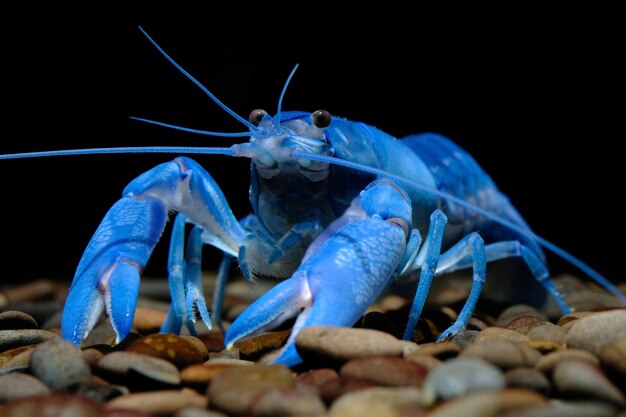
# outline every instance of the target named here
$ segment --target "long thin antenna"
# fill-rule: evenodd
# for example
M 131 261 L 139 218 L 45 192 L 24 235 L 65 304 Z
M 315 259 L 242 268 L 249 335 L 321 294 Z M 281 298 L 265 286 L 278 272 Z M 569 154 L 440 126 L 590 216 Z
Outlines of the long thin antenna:
M 184 69 L 167 54 L 147 33 L 140 25 L 139 28 L 140 30 L 149 41 L 171 64 L 191 81 L 215 102 L 219 106 L 230 115 L 250 129 L 253 130 L 257 130 L 257 127 L 244 118 L 240 116 L 221 101 L 212 93 L 195 78 Z
M 284 85 L 278 101 L 277 111 L 276 115 L 274 119 L 274 125 L 279 128 L 281 120 L 282 103 L 288 86 L 296 71 L 300 64 L 296 64 L 290 73 Z

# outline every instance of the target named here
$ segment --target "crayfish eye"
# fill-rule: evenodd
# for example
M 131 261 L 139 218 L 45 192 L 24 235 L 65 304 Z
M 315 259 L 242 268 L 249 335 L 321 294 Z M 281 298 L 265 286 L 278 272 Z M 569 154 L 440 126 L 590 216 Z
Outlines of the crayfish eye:
M 324 110 L 318 110 L 311 114 L 310 118 L 313 124 L 317 127 L 321 129 L 327 128 L 332 122 L 332 118 L 329 112 Z
M 259 109 L 255 109 L 250 113 L 248 121 L 257 127 L 263 119 L 268 114 L 265 110 Z

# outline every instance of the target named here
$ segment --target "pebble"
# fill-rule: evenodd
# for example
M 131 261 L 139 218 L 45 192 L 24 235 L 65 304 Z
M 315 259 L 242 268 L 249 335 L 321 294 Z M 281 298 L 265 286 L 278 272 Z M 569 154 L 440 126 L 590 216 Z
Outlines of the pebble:
M 339 374 L 343 376 L 358 378 L 373 382 L 378 385 L 389 386 L 421 386 L 428 372 L 427 368 L 402 358 L 390 357 L 370 357 L 350 360 L 341 367 Z
M 320 369 L 309 370 L 308 372 L 304 372 L 296 376 L 295 380 L 296 388 L 303 386 L 314 388 L 316 391 L 321 392 L 326 385 L 333 382 L 337 382 L 340 378 L 338 373 L 334 369 L 328 368 L 318 368 Z
M 460 352 L 461 348 L 458 344 L 451 342 L 443 342 L 439 343 L 428 343 L 420 345 L 418 349 L 406 356 L 430 355 L 442 360 L 453 357 L 457 356 Z
M 235 367 L 223 371 L 216 375 L 210 385 L 208 392 L 212 408 L 228 413 L 239 414 L 245 413 L 260 394 L 271 389 L 294 389 L 294 381 L 292 372 L 288 367 L 280 365 L 252 365 L 243 367 Z
M 515 331 L 503 328 L 497 327 L 489 327 L 486 329 L 481 331 L 478 335 L 474 341 L 474 343 L 478 343 L 487 340 L 499 339 L 500 340 L 507 340 L 515 342 L 525 342 L 531 339 L 527 336 Z
M 562 345 L 566 344 L 568 336 L 567 330 L 562 327 L 549 322 L 545 322 L 545 323 L 538 326 L 531 328 L 526 335 L 532 340 L 543 340 L 552 341 Z
M 347 393 L 334 401 L 330 410 L 331 412 L 338 413 L 343 409 L 348 408 L 354 403 L 384 403 L 400 407 L 407 406 L 414 406 L 419 407 L 422 403 L 422 391 L 417 387 L 373 387 Z
M 541 357 L 541 353 L 534 349 L 523 344 L 504 339 L 494 339 L 480 342 L 467 347 L 460 353 L 460 357 L 474 357 L 481 358 L 503 369 L 508 369 L 525 366 L 533 366 Z
M 502 389 L 506 385 L 503 373 L 494 365 L 480 358 L 472 357 L 458 357 L 446 361 L 440 366 L 432 370 L 426 377 L 423 384 L 423 391 L 425 404 L 430 405 L 439 399 L 448 399 L 458 397 L 471 392 Z
M 239 365 L 229 364 L 212 364 L 207 362 L 203 364 L 197 364 L 191 365 L 183 369 L 180 374 L 180 378 L 183 384 L 198 389 L 205 389 L 215 376 L 224 370 L 232 368 Z
M 271 351 L 278 349 L 284 345 L 291 332 L 291 328 L 287 330 L 272 332 L 268 332 L 241 342 L 237 342 L 234 346 L 238 349 L 241 359 L 256 361 L 264 355 Z
M 575 359 L 584 360 L 595 366 L 599 365 L 599 360 L 597 356 L 585 350 L 575 349 L 571 348 L 552 352 L 543 356 L 535 363 L 534 367 L 540 371 L 546 373 L 550 373 L 557 364 L 568 359 Z
M 506 329 L 515 331 L 523 334 L 527 334 L 532 328 L 548 323 L 543 319 L 535 315 L 523 315 L 514 319 L 508 323 L 505 327 Z
M 595 399 L 612 403 L 621 406 L 625 404 L 624 394 L 601 372 L 599 368 L 585 361 L 573 359 L 561 361 L 555 366 L 552 376 L 554 384 L 556 390 L 563 395 L 570 396 L 578 399 L 582 398 Z
M 507 387 L 514 388 L 526 388 L 534 390 L 544 395 L 549 395 L 551 388 L 551 382 L 545 375 L 545 374 L 534 368 L 516 368 L 508 371 L 504 374 Z
M 599 357 L 603 367 L 613 373 L 621 375 L 622 377 L 626 377 L 626 337 L 619 339 L 617 339 L 604 345 L 599 354 Z
M 0 368 L 9 368 L 23 366 L 29 364 L 31 354 L 34 349 L 37 345 L 26 345 L 13 348 L 0 353 Z
M 28 314 L 24 313 L 20 311 L 9 310 L 9 311 L 0 312 L 0 330 L 34 329 L 38 329 L 39 327 L 36 321 L 33 317 Z
M 404 344 L 393 336 L 377 330 L 327 326 L 311 326 L 301 330 L 296 337 L 296 345 L 299 353 L 305 358 L 311 356 L 316 357 L 320 356 L 341 361 L 346 361 L 351 359 L 374 356 L 402 356 L 404 349 Z
M 209 353 L 214 352 L 218 352 L 225 349 L 224 340 L 224 334 L 220 332 L 211 331 L 206 333 L 200 334 L 196 337 L 203 342 Z
M 571 327 L 567 340 L 567 346 L 587 350 L 595 354 L 599 354 L 603 346 L 615 340 L 626 337 L 626 309 L 617 309 L 608 311 L 596 313 L 580 319 Z
M 0 404 L 9 401 L 17 399 L 50 394 L 50 389 L 45 384 L 35 377 L 28 374 L 14 372 L 0 376 Z
M 88 382 L 91 378 L 91 372 L 89 367 L 83 358 L 80 349 L 70 342 L 60 338 L 56 338 L 42 342 L 35 348 L 30 357 L 30 369 L 33 375 L 38 378 L 54 391 L 67 389 L 74 385 Z
M 192 406 L 206 408 L 208 404 L 208 400 L 206 396 L 202 395 L 191 389 L 184 388 L 181 390 L 163 390 L 137 393 L 133 393 L 115 398 L 106 404 L 107 409 L 111 410 L 115 408 L 136 410 L 149 414 L 168 415 L 176 413 L 184 408 Z
M 522 343 L 526 346 L 536 350 L 543 354 L 549 353 L 555 351 L 562 349 L 565 347 L 563 344 L 553 341 L 547 340 L 529 340 L 529 341 Z
M 41 279 L 7 289 L 3 293 L 6 298 L 7 304 L 5 305 L 12 305 L 25 302 L 40 300 L 52 297 L 55 293 L 57 289 L 57 284 L 50 280 L 45 279 Z
M 13 348 L 26 345 L 37 344 L 49 339 L 60 339 L 60 336 L 48 330 L 32 329 L 22 329 L 18 330 L 0 330 L 0 351 L 4 351 Z
M 170 361 L 180 369 L 195 363 L 202 363 L 208 359 L 208 352 L 205 345 L 201 341 L 195 342 L 184 337 L 171 334 L 152 334 L 133 341 L 126 349 L 126 351 L 152 356 Z
M 194 407 L 185 407 L 177 412 L 174 417 L 228 417 L 227 415 L 217 411 L 212 410 L 208 410 L 204 408 Z
M 469 330 L 465 329 L 454 335 L 450 341 L 456 344 L 462 348 L 464 348 L 474 343 L 477 337 L 481 332 L 477 330 Z
M 176 366 L 170 362 L 163 359 L 133 352 L 117 351 L 103 356 L 98 362 L 95 368 L 97 373 L 102 375 L 122 384 L 134 372 L 154 382 L 171 385 L 177 385 L 181 383 L 181 377 Z
M 374 387 L 378 386 L 374 382 L 368 381 L 363 379 L 340 375 L 337 379 L 327 381 L 327 383 L 320 387 L 320 397 L 328 404 L 333 403 L 336 399 L 341 397 L 347 393 Z
M 569 402 L 560 400 L 552 400 L 549 404 L 539 405 L 533 405 L 522 408 L 510 410 L 504 413 L 499 414 L 498 417 L 616 417 L 616 408 L 610 404 L 597 402 L 579 401 L 573 401 Z
M 496 321 L 495 325 L 498 327 L 507 327 L 512 321 L 522 317 L 530 316 L 535 317 L 543 321 L 547 321 L 548 319 L 546 315 L 533 307 L 525 304 L 517 304 L 506 308 L 501 312 Z
M 257 398 L 250 404 L 249 411 L 251 415 L 270 416 L 296 415 L 301 416 L 318 415 L 326 412 L 326 406 L 316 394 L 309 392 L 304 392 L 293 389 L 289 390 L 281 389 L 271 389 L 259 394 Z
M 39 416 L 46 417 L 50 416 L 61 417 L 105 417 L 105 414 L 102 405 L 90 399 L 80 396 L 61 393 L 46 395 L 12 401 L 4 405 L 0 405 L 0 416 L 5 417 L 24 417 Z M 136 417 L 150 417 L 146 415 Z M 106 417 L 114 417 L 108 414 Z
M 518 410 L 522 412 L 528 408 L 546 403 L 546 399 L 539 394 L 533 391 L 522 389 L 505 389 L 507 390 L 472 393 L 446 402 L 442 404 L 429 413 L 427 417 L 502 417 L 507 410 Z
M 154 308 L 138 306 L 136 308 L 132 327 L 142 334 L 154 333 L 159 331 L 167 315 L 167 312 Z
M 426 355 L 422 354 L 418 355 L 410 354 L 405 356 L 405 359 L 412 362 L 422 366 L 429 370 L 429 371 L 442 364 L 443 361 L 431 355 Z

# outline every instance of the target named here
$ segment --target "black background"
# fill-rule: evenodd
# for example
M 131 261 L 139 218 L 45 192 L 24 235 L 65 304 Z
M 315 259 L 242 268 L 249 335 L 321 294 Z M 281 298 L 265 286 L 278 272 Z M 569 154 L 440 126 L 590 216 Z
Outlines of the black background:
M 136 28 L 140 24 L 174 59 L 244 118 L 255 107 L 274 112 L 283 83 L 296 62 L 301 65 L 287 91 L 283 109 L 312 111 L 321 108 L 346 118 L 372 124 L 396 136 L 432 130 L 451 137 L 474 156 L 518 208 L 535 232 L 580 257 L 613 281 L 622 280 L 623 212 L 621 205 L 623 154 L 615 147 L 623 137 L 623 45 L 615 11 L 565 8 L 556 10 L 446 9 L 361 9 L 341 14 L 323 3 L 311 4 L 303 12 L 287 11 L 283 17 L 274 10 L 241 10 L 233 13 L 208 11 L 191 5 L 163 8 L 105 8 L 89 10 L 34 10 L 4 16 L 9 29 L 2 39 L 2 153 L 94 147 L 161 145 L 202 146 L 227 146 L 235 140 L 188 134 L 128 120 L 133 115 L 205 130 L 242 131 L 242 126 L 226 114 L 159 55 Z M 172 157 L 165 155 L 68 156 L 64 157 L 0 161 L 3 282 L 46 277 L 70 281 L 83 249 L 109 207 L 119 198 L 125 185 L 140 173 Z M 222 186 L 237 216 L 248 213 L 249 162 L 220 156 L 196 157 Z M 155 275 L 165 273 L 166 242 L 158 246 L 148 267 Z M 550 266 L 554 273 L 579 271 L 550 255 Z M 214 265 L 215 250 L 207 250 L 207 262 Z

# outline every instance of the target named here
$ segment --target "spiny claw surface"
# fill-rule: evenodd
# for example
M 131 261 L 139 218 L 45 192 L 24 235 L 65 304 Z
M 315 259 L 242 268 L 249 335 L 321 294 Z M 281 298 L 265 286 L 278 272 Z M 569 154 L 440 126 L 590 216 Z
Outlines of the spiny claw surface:
M 295 339 L 301 328 L 314 325 L 352 326 L 384 288 L 404 252 L 406 241 L 403 230 L 379 218 L 365 218 L 348 224 L 325 241 L 298 269 L 291 278 L 277 285 L 257 300 L 237 318 L 226 333 L 225 342 L 228 349 L 238 340 L 274 328 L 286 320 L 298 315 L 290 336 L 284 348 L 273 362 L 293 366 L 303 361 L 295 348 Z
M 139 286 L 139 277 L 165 225 L 167 210 L 158 200 L 150 198 L 138 200 L 124 196 L 107 213 L 90 242 L 80 262 L 68 294 L 64 309 L 62 321 L 62 337 L 78 346 L 94 326 L 105 307 L 116 335 L 116 342 L 121 341 L 129 332 L 133 322 Z

